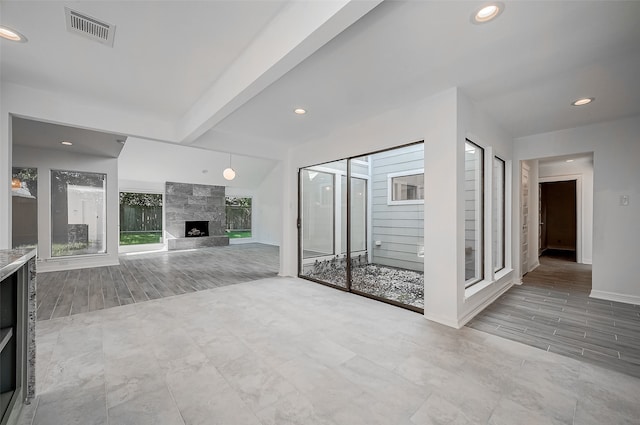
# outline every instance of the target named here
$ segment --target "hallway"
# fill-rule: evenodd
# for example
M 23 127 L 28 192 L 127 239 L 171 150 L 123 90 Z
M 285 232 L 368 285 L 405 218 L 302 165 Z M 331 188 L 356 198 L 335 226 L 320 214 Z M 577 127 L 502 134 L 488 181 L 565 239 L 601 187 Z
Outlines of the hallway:
M 524 276 L 522 285 L 513 287 L 469 323 L 469 327 L 542 349 L 585 361 L 634 376 L 640 377 L 640 306 L 589 298 L 591 287 L 591 266 L 568 261 L 558 257 L 542 256 L 540 267 Z

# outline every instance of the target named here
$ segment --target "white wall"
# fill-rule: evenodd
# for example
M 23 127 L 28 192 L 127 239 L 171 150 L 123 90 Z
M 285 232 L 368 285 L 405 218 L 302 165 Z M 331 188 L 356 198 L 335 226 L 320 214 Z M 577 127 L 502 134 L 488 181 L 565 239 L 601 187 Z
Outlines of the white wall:
M 286 189 L 283 199 L 283 243 L 281 251 L 281 275 L 295 275 L 297 271 L 297 191 L 296 172 L 301 167 L 381 150 L 424 139 L 425 198 L 424 209 L 424 223 L 425 317 L 453 327 L 460 327 L 484 306 L 486 301 L 492 299 L 508 287 L 511 274 L 505 271 L 497 283 L 490 281 L 473 295 L 465 294 L 464 285 L 464 141 L 467 136 L 477 143 L 507 160 L 511 160 L 511 138 L 495 125 L 456 89 L 452 88 L 427 99 L 400 107 L 333 131 L 330 135 L 299 146 L 291 150 L 286 160 L 282 186 Z
M 591 296 L 601 298 L 640 304 L 640 285 L 637 255 L 640 250 L 640 225 L 638 221 L 640 214 L 640 116 L 627 119 L 515 139 L 514 148 L 514 156 L 518 159 L 525 159 L 593 152 L 593 279 Z M 629 197 L 629 206 L 621 206 L 619 198 L 624 195 Z M 513 225 L 514 232 L 519 226 L 519 222 Z
M 560 181 L 576 177 L 580 177 L 580 203 L 578 212 L 579 216 L 580 229 L 578 229 L 578 239 L 580 243 L 577 261 L 584 264 L 592 264 L 593 228 L 593 164 L 592 159 L 589 161 L 575 161 L 570 163 L 556 164 L 545 164 L 540 161 L 538 169 L 538 176 L 539 180 L 550 181 Z
M 38 171 L 38 271 L 46 271 L 61 270 L 118 264 L 118 219 L 119 215 L 118 202 L 118 182 L 117 159 L 90 156 L 52 150 L 46 150 L 16 146 L 13 150 L 13 165 L 20 167 L 36 167 Z M 65 257 L 51 258 L 50 246 L 51 242 L 50 205 L 50 175 L 52 169 L 99 173 L 107 174 L 106 191 L 107 206 L 106 211 L 106 254 L 101 254 L 73 257 Z
M 7 249 L 11 247 L 10 219 L 11 215 L 11 200 L 10 187 L 11 175 L 11 135 L 9 114 L 5 107 L 3 86 L 0 83 L 0 249 Z M 0 43 L 1 50 L 2 43 Z
M 460 151 L 458 155 L 458 205 L 463 206 L 465 201 L 464 188 L 465 171 L 464 166 L 464 143 L 467 138 L 484 149 L 484 279 L 468 289 L 464 289 L 464 249 L 458 249 L 459 262 L 462 266 L 457 282 L 458 292 L 457 303 L 458 312 L 457 327 L 462 326 L 509 288 L 513 283 L 513 268 L 511 250 L 511 235 L 510 228 L 512 217 L 510 205 L 512 204 L 511 195 L 512 182 L 511 175 L 513 151 L 512 147 L 513 139 L 486 114 L 462 93 L 458 91 L 458 101 L 457 144 Z M 505 267 L 496 274 L 493 270 L 493 254 L 491 237 L 494 233 L 491 217 L 493 183 L 493 156 L 497 156 L 505 161 L 505 203 L 506 207 L 505 220 Z M 465 234 L 464 207 L 457 208 L 458 244 L 463 247 Z
M 281 242 L 282 232 L 282 165 L 278 164 L 265 178 L 257 189 L 255 193 L 253 209 L 253 214 L 255 234 L 254 238 L 256 242 L 273 245 L 280 246 Z

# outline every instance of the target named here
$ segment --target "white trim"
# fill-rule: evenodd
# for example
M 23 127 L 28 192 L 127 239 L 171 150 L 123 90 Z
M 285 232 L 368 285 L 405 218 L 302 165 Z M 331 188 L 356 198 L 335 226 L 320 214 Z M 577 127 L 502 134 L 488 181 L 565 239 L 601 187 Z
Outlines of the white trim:
M 509 282 L 493 294 L 484 300 L 469 312 L 459 319 L 457 328 L 461 328 L 478 314 L 491 304 L 507 291 L 513 286 L 513 282 Z M 493 282 L 493 284 L 487 286 L 491 286 L 498 282 Z
M 253 237 L 249 237 L 251 238 L 229 238 L 229 245 L 234 245 L 252 243 L 257 243 L 256 239 Z
M 592 290 L 589 296 L 591 298 L 601 299 L 618 302 L 630 304 L 635 305 L 640 305 L 640 296 L 623 294 L 611 292 L 606 291 Z
M 75 256 L 58 257 L 47 259 L 39 260 L 36 264 L 38 272 L 61 271 L 95 267 L 119 265 L 119 259 L 108 254 L 89 254 L 85 255 Z
M 452 328 L 459 329 L 465 325 L 460 325 L 459 321 L 440 316 L 433 315 L 425 309 L 424 317 L 428 320 L 447 326 Z
M 404 200 L 393 200 L 392 198 L 393 194 L 392 179 L 398 177 L 410 176 L 422 174 L 424 179 L 424 168 L 420 169 L 417 169 L 398 172 L 390 173 L 387 174 L 387 205 L 415 205 L 424 204 L 424 199 Z
M 154 244 L 143 244 L 123 245 L 119 245 L 118 252 L 119 254 L 139 252 L 146 252 L 167 251 L 167 243 L 156 243 Z

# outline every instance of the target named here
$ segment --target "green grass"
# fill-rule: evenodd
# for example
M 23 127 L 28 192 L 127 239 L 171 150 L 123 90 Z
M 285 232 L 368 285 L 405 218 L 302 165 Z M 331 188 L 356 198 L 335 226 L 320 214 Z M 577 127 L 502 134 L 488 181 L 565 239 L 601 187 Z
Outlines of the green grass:
M 162 234 L 161 230 L 156 232 L 120 232 L 120 245 L 130 245 L 143 244 L 162 243 Z
M 248 238 L 252 237 L 251 231 L 250 230 L 246 231 L 234 230 L 229 230 L 231 231 L 226 231 L 227 235 L 230 239 L 239 238 Z
M 54 243 L 52 246 L 52 257 L 66 256 L 87 254 L 88 245 L 83 243 L 73 243 L 63 244 Z

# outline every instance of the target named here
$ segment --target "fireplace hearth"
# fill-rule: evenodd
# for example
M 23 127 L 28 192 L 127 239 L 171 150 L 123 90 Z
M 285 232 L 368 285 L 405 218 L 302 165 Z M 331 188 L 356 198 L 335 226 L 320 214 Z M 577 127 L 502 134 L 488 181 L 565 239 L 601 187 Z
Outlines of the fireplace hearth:
M 205 248 L 229 245 L 229 238 L 225 231 L 226 224 L 225 203 L 225 187 L 206 185 L 171 182 L 166 182 L 165 190 L 166 224 L 165 230 L 168 250 L 177 250 Z
M 185 237 L 204 237 L 209 236 L 209 230 L 208 232 L 209 222 L 207 221 L 185 221 Z

